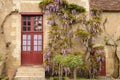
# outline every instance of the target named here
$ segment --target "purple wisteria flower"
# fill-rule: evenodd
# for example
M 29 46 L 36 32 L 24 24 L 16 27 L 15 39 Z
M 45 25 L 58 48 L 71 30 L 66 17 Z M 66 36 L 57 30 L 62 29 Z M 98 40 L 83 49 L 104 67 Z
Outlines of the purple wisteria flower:
M 92 11 L 90 12 L 91 16 L 94 16 L 94 12 Z
M 95 39 L 95 37 L 92 37 L 91 41 L 93 42 L 97 41 Z
M 44 58 L 47 59 L 51 56 L 51 52 L 49 48 L 48 51 L 45 53 Z
M 62 0 L 56 0 L 54 1 L 58 3 L 58 4 L 62 4 Z
M 69 32 L 68 30 L 68 35 L 71 36 L 73 32 L 71 29 Z
M 63 49 L 61 53 L 64 55 L 67 55 L 68 53 L 68 49 L 64 49 L 64 51 Z
M 53 11 L 55 5 L 54 4 L 51 4 L 47 5 L 50 11 Z
M 68 18 L 68 14 L 66 13 L 64 13 L 63 18 L 66 18 L 64 19 Z
M 45 71 L 48 71 L 49 73 L 50 69 L 49 65 L 46 65 L 45 67 Z
M 56 24 L 55 23 L 55 21 L 53 20 L 49 20 L 47 24 L 52 25 Z
M 72 11 L 73 16 L 75 13 L 76 15 L 76 10 L 74 8 Z
M 68 22 L 64 22 L 63 26 L 64 25 L 65 26 L 69 26 L 69 23 Z
M 59 5 L 53 4 L 52 3 L 47 5 L 46 4 L 46 8 L 45 6 L 46 10 L 49 10 L 51 12 L 52 11 L 56 12 L 59 11 Z
M 58 5 L 55 6 L 57 12 L 58 10 L 59 12 L 59 8 L 60 9 Z

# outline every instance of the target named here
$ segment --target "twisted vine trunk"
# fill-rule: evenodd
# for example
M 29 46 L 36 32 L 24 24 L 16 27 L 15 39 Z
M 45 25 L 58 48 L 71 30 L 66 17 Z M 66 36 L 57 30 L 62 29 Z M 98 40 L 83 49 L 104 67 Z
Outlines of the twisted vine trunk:
M 61 79 L 61 78 L 60 72 L 61 74 L 60 70 L 61 72 L 61 67 L 59 63 L 59 80 Z
M 115 45 L 115 52 L 113 53 L 113 57 L 114 67 L 113 76 L 112 74 L 113 78 L 118 78 L 120 74 L 119 73 L 119 65 L 120 61 L 118 56 L 117 53 L 117 45 Z
M 73 74 L 74 78 L 74 80 L 77 80 L 77 68 L 74 68 Z
M 4 34 L 4 25 L 8 18 L 12 15 L 16 13 L 19 13 L 18 10 L 13 10 L 15 11 L 12 11 L 8 14 L 6 15 L 1 25 L 0 24 L 1 29 L 1 33 Z

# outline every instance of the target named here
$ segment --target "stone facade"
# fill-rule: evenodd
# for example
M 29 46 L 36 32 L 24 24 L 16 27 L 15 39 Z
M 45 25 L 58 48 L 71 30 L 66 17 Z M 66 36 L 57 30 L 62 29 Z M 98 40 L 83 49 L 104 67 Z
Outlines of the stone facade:
M 5 25 L 5 35 L 7 35 L 6 40 L 9 40 L 7 41 L 11 42 L 11 46 L 12 50 L 11 54 L 14 59 L 12 62 L 13 65 L 17 67 L 21 65 L 21 15 L 20 13 L 23 12 L 41 12 L 40 8 L 38 6 L 39 2 L 43 0 L 11 0 L 11 9 L 8 9 L 12 11 L 16 9 L 20 12 L 19 13 L 19 14 L 12 15 L 7 21 Z M 47 24 L 47 16 L 44 16 L 44 51 L 47 46 L 48 38 L 48 34 L 49 28 Z M 88 1 L 80 0 L 79 1 L 77 0 L 76 1 L 72 1 L 72 3 L 76 3 L 80 5 L 82 4 L 87 10 L 88 12 L 89 10 Z M 8 14 L 8 11 L 7 12 Z

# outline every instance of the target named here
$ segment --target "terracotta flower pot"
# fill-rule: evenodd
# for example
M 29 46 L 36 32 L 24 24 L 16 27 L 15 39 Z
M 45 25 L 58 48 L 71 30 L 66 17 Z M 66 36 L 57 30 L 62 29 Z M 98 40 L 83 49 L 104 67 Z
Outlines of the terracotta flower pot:
M 16 72 L 15 69 L 8 69 L 7 72 L 7 74 L 9 78 L 9 80 L 13 80 L 15 73 Z
M 3 70 L 4 64 L 4 62 L 2 60 L 0 63 L 0 75 L 1 75 Z

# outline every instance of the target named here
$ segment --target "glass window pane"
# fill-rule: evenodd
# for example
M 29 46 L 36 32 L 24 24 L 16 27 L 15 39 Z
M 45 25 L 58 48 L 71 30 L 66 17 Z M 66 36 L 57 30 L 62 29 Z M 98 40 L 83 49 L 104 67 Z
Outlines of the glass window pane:
M 23 45 L 26 45 L 26 41 L 23 41 Z
M 27 50 L 30 51 L 31 51 L 31 47 L 29 46 L 27 46 Z
M 37 45 L 37 41 L 34 41 L 34 45 Z
M 42 39 L 42 35 L 38 35 L 38 39 Z
M 23 46 L 23 51 L 26 51 L 26 46 Z
M 31 29 L 32 28 L 28 27 L 28 31 L 31 31 Z
M 37 29 L 39 31 L 43 30 L 42 29 L 42 26 L 38 26 Z
M 37 16 L 33 18 L 35 19 L 33 20 L 36 20 L 37 22 L 38 18 Z
M 28 40 L 31 40 L 31 35 L 28 35 Z
M 42 46 L 38 46 L 38 51 L 42 51 Z
M 37 20 L 36 22 L 35 20 L 34 25 L 37 26 L 38 24 Z
M 37 46 L 34 46 L 34 51 L 37 51 Z
M 37 31 L 36 27 L 34 27 L 34 31 Z
M 23 36 L 23 40 L 26 40 L 26 37 L 28 36 L 24 35 Z
M 40 39 L 38 42 L 38 45 L 42 45 L 42 41 Z
M 31 17 L 30 16 L 26 17 L 29 19 L 27 20 L 31 20 Z
M 28 41 L 27 45 L 31 45 L 31 41 Z
M 38 25 L 42 25 L 42 21 L 38 21 Z
M 26 17 L 24 15 L 23 20 L 26 20 Z
M 23 25 L 26 25 L 26 21 L 25 22 L 24 20 Z
M 38 20 L 42 20 L 42 16 L 37 16 L 33 19 Z
M 37 35 L 34 35 L 34 40 L 37 39 Z
M 43 25 L 39 23 L 38 26 L 42 26 Z
M 26 27 L 23 27 L 23 31 L 26 31 Z
M 42 20 L 42 16 L 41 17 L 40 15 L 39 20 Z
M 31 23 L 32 22 L 28 21 L 28 25 L 31 25 Z
M 42 29 L 42 16 L 36 16 L 35 18 L 34 16 L 34 21 L 35 19 L 34 24 L 34 31 L 41 31 Z

